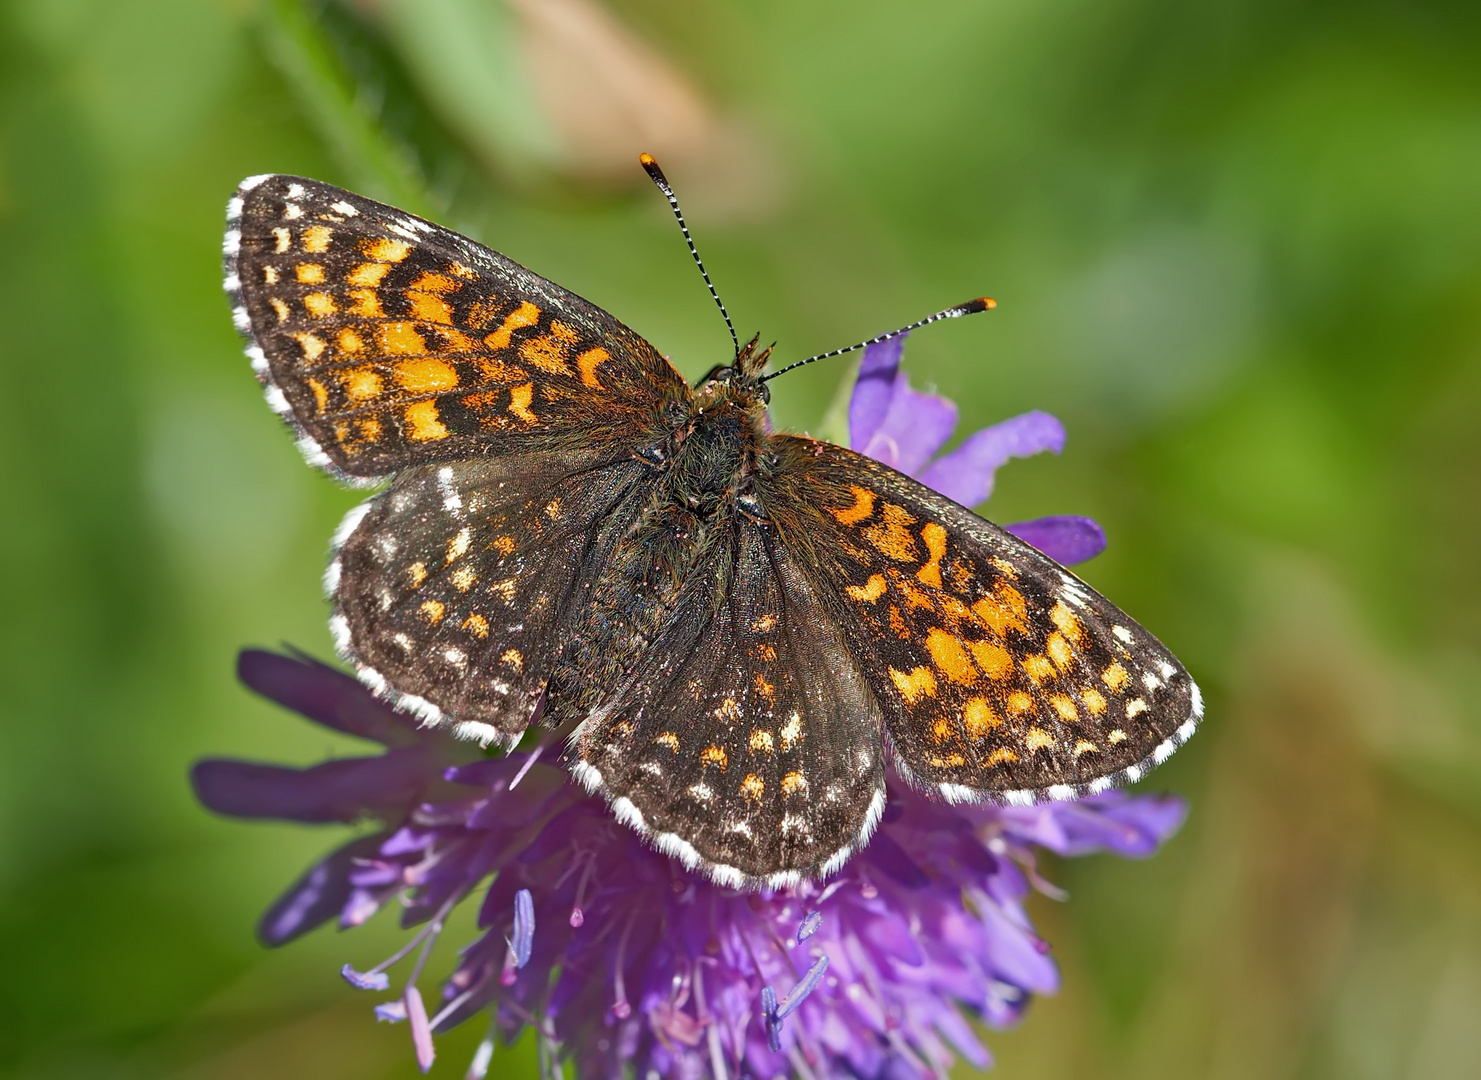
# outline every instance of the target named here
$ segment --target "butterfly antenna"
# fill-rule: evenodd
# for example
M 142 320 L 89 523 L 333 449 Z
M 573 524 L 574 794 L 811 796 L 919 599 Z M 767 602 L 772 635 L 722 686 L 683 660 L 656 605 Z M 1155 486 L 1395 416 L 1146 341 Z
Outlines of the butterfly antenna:
M 668 201 L 681 229 L 686 243 L 712 297 L 717 305 L 731 335 L 736 357 L 740 352 L 738 337 L 727 311 L 712 282 L 698 253 L 673 190 L 654 157 L 646 152 L 640 155 L 641 165 Z
M 848 347 L 831 350 L 791 364 L 763 377 L 760 381 L 768 381 L 791 370 L 816 361 L 847 353 L 883 342 L 940 320 L 960 317 L 996 308 L 995 300 L 983 297 L 971 300 L 965 303 L 938 312 L 909 325 Z

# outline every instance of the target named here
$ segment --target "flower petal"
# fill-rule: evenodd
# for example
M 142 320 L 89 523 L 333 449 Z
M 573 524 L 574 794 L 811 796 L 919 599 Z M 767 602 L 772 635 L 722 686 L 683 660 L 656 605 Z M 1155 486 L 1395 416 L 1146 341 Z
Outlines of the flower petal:
M 370 813 L 404 812 L 420 798 L 429 782 L 426 755 L 417 747 L 406 747 L 375 757 L 340 759 L 303 769 L 223 759 L 206 759 L 192 767 L 191 778 L 198 800 L 216 812 L 236 817 L 285 819 L 312 823 L 352 822 Z
M 315 865 L 278 899 L 260 919 L 257 929 L 259 939 L 268 946 L 282 945 L 313 929 L 338 913 L 353 890 L 347 876 L 357 860 L 372 856 L 383 838 L 382 834 L 359 838 L 340 848 Z
M 948 440 L 956 426 L 957 410 L 953 403 L 939 396 L 910 389 L 905 373 L 897 373 L 894 391 L 886 415 L 866 443 L 854 446 L 867 455 L 910 475 L 919 471 Z
M 435 1047 L 424 1003 L 417 987 L 413 985 L 407 987 L 403 1000 L 405 1003 L 407 1016 L 410 1023 L 414 1047 L 420 1070 L 424 1073 L 429 1071 L 435 1059 Z
M 1006 530 L 1028 543 L 1061 564 L 1067 566 L 1086 561 L 1101 553 L 1107 546 L 1105 533 L 1098 523 L 1088 517 L 1072 516 L 1050 516 L 1004 526 Z
M 849 439 L 851 448 L 859 449 L 866 445 L 884 420 L 896 387 L 896 378 L 905 340 L 908 335 L 902 335 L 885 342 L 865 348 L 850 400 L 849 411 Z
M 967 507 L 975 506 L 988 498 L 993 488 L 995 471 L 1013 457 L 1027 457 L 1047 450 L 1059 454 L 1066 438 L 1062 424 L 1050 414 L 1034 410 L 983 429 L 968 437 L 962 444 L 927 467 L 918 478 L 928 486 Z
M 351 676 L 304 656 L 288 656 L 247 648 L 238 655 L 238 676 L 245 685 L 260 694 L 321 724 L 349 734 L 391 745 L 407 745 L 417 741 L 417 724 L 412 717 L 394 711 Z

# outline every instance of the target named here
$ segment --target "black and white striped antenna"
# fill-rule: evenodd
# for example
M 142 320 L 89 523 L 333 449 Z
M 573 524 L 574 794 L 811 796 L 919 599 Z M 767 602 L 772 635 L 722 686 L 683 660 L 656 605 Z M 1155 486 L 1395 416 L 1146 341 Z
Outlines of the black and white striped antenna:
M 956 318 L 995 308 L 995 300 L 983 296 L 933 314 L 909 325 L 850 346 L 828 351 L 791 364 L 763 377 L 760 381 L 765 382 L 791 370 L 816 361 L 840 355 L 883 342 L 943 319 Z
M 640 164 L 666 198 L 677 220 L 692 256 L 698 267 L 707 286 L 725 321 L 734 345 L 735 355 L 739 357 L 740 349 L 738 337 L 727 311 L 712 282 L 698 253 L 673 190 L 652 154 L 640 153 Z

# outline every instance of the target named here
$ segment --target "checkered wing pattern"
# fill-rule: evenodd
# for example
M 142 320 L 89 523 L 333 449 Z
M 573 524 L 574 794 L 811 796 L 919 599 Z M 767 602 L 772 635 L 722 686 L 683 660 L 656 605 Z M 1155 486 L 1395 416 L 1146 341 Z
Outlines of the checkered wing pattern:
M 651 644 L 633 653 L 633 667 L 579 729 L 570 751 L 576 777 L 611 801 L 619 817 L 646 833 L 660 849 L 730 886 L 765 883 L 777 887 L 834 870 L 867 840 L 885 805 L 880 712 L 828 604 L 826 586 L 811 578 L 769 525 L 735 514 L 709 557 L 684 577 Z M 652 562 L 638 558 L 633 581 L 650 577 Z M 634 553 L 652 546 L 639 536 L 631 547 Z M 619 551 L 613 563 L 620 577 L 626 560 Z
M 800 515 L 776 514 L 790 548 L 807 552 L 830 586 L 854 655 L 869 674 L 898 763 L 915 780 L 956 801 L 990 798 L 1011 803 L 1077 797 L 1139 778 L 1190 736 L 1203 712 L 1200 692 L 1177 659 L 1149 633 L 1066 569 L 1007 532 L 883 464 L 832 444 L 784 436 L 777 444 L 783 465 L 767 495 Z
M 607 313 L 490 249 L 431 223 L 327 184 L 299 177 L 269 175 L 246 180 L 229 206 L 225 277 L 237 327 L 250 341 L 248 352 L 273 408 L 295 425 L 309 460 L 346 478 L 382 476 L 408 466 L 488 454 L 540 450 L 601 438 L 629 441 L 666 395 L 684 396 L 684 381 L 654 348 Z
M 618 538 L 624 536 L 645 499 L 645 468 L 626 453 L 612 461 L 603 457 L 600 444 L 594 450 L 488 457 L 405 470 L 388 489 L 350 513 L 328 574 L 336 603 L 331 623 L 340 652 L 355 663 L 363 680 L 427 722 L 450 721 L 458 735 L 512 746 L 530 722 L 553 669 L 563 639 Z

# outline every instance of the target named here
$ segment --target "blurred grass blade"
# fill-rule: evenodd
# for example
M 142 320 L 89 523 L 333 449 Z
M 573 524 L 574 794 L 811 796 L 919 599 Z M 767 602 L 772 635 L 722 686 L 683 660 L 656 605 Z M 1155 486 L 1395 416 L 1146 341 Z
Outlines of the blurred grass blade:
M 346 171 L 351 185 L 365 194 L 423 216 L 431 216 L 434 212 L 411 150 L 388 133 L 371 113 L 351 74 L 340 61 L 324 27 L 301 0 L 270 0 L 263 12 L 260 35 L 266 55 L 293 90 L 309 122 Z

